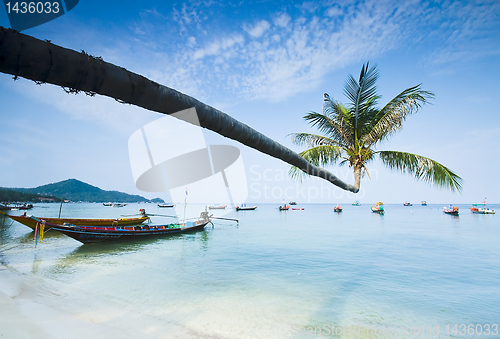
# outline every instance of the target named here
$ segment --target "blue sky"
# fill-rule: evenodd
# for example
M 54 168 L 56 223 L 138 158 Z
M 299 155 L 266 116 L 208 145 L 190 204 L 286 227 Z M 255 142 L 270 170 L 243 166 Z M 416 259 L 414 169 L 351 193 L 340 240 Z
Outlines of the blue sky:
M 500 3 L 496 1 L 344 1 L 297 2 L 280 1 L 217 2 L 184 2 L 154 1 L 126 2 L 81 0 L 73 10 L 56 20 L 22 32 L 77 51 L 81 50 L 190 95 L 225 112 L 295 151 L 303 150 L 292 144 L 288 134 L 305 131 L 315 132 L 301 119 L 308 111 L 321 111 L 323 92 L 344 103 L 343 86 L 349 73 L 357 77 L 364 61 L 376 64 L 380 72 L 378 87 L 382 105 L 406 88 L 422 83 L 422 89 L 435 92 L 435 99 L 406 121 L 402 130 L 379 149 L 408 151 L 435 159 L 452 169 L 464 179 L 463 194 L 450 193 L 385 168 L 377 161 L 370 163 L 371 180 L 364 178 L 361 183 L 362 190 L 356 198 L 319 179 L 307 180 L 300 184 L 287 178 L 288 165 L 208 131 L 204 133 L 207 144 L 233 144 L 241 150 L 249 187 L 249 201 L 281 202 L 283 198 L 303 202 L 347 203 L 355 199 L 370 203 L 380 200 L 388 203 L 417 202 L 425 199 L 430 203 L 469 203 L 482 201 L 486 196 L 491 203 L 500 203 L 500 179 L 496 173 L 500 165 L 498 146 L 500 127 L 497 100 L 500 86 Z M 136 107 L 120 104 L 111 98 L 66 94 L 61 88 L 50 85 L 39 86 L 25 79 L 13 81 L 11 76 L 0 73 L 0 187 L 33 187 L 74 177 L 105 189 L 153 197 L 162 195 L 136 190 L 130 167 L 127 142 L 134 131 L 159 118 L 159 114 Z M 349 168 L 332 166 L 327 168 L 352 184 L 353 178 Z M 4 8 L 0 12 L 0 25 L 10 28 Z

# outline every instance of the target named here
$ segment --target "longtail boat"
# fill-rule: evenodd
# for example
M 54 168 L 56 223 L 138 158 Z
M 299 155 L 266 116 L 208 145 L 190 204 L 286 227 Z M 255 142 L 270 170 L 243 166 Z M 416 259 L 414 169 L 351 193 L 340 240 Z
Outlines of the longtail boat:
M 32 204 L 16 205 L 6 205 L 0 204 L 0 210 L 28 210 L 33 208 L 34 207 Z
M 282 211 L 286 211 L 290 209 L 290 205 L 285 205 L 287 206 L 279 206 L 279 210 Z
M 371 206 L 371 210 L 376 213 L 383 214 L 385 213 L 383 204 L 382 202 L 378 202 L 377 201 L 376 206 Z
M 306 208 L 292 208 L 292 210 L 303 210 Z
M 169 208 L 174 207 L 174 204 L 158 204 L 156 205 L 160 208 Z
M 102 242 L 114 240 L 143 239 L 147 238 L 164 236 L 174 234 L 193 232 L 203 230 L 205 226 L 210 222 L 206 220 L 189 222 L 182 224 L 154 225 L 143 225 L 129 226 L 107 227 L 87 226 L 61 225 L 45 222 L 45 228 L 50 228 L 58 231 L 72 238 L 85 244 L 88 243 Z
M 228 206 L 226 205 L 213 205 L 208 207 L 210 209 L 224 209 Z
M 334 212 L 342 212 L 342 207 L 338 206 L 340 205 L 338 203 L 334 208 Z
M 56 224 L 63 224 L 65 223 L 75 225 L 98 226 L 106 226 L 110 227 L 113 226 L 136 225 L 140 224 L 149 219 L 149 218 L 145 213 L 139 217 L 131 218 L 102 219 L 91 219 L 69 218 L 52 218 L 38 217 L 38 219 L 44 219 L 47 223 Z M 21 216 L 5 215 L 8 217 L 16 221 L 33 229 L 34 230 L 38 221 L 30 217 L 25 215 Z M 143 213 L 141 210 L 141 214 Z
M 450 205 L 450 208 L 444 207 L 443 208 L 443 212 L 447 214 L 454 215 L 458 216 L 459 214 L 459 207 Z
M 245 205 L 243 206 L 236 206 L 236 211 L 254 210 L 258 207 L 256 206 L 248 207 Z

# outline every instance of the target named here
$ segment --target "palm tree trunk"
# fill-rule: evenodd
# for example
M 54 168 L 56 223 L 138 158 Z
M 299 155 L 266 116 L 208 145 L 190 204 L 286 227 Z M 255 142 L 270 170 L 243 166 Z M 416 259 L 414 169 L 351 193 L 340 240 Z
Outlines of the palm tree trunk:
M 159 84 L 132 72 L 89 55 L 84 52 L 79 53 L 11 30 L 0 27 L 0 72 L 22 77 L 39 82 L 54 84 L 76 90 L 108 96 L 125 103 L 132 104 L 150 110 L 166 114 L 170 114 L 189 108 L 195 107 L 201 126 L 269 155 L 282 160 L 299 168 L 306 173 L 322 178 L 345 190 L 357 193 L 359 189 L 342 181 L 331 173 L 308 162 L 296 153 L 222 112 L 178 91 Z
M 359 166 L 355 166 L 354 169 L 354 175 L 355 181 L 354 186 L 357 192 L 359 191 L 361 175 L 361 167 Z

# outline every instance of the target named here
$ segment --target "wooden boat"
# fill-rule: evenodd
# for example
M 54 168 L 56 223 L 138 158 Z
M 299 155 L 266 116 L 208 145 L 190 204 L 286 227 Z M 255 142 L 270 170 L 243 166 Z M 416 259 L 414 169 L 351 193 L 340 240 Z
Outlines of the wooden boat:
M 405 202 L 404 205 L 405 206 L 411 206 L 413 205 L 409 202 Z
M 140 224 L 149 219 L 149 218 L 144 211 L 144 215 L 134 218 L 127 218 L 105 219 L 91 219 L 69 218 L 50 218 L 38 217 L 38 219 L 44 219 L 47 223 L 58 224 L 62 224 L 66 223 L 76 225 L 99 226 L 103 227 L 106 226 L 110 227 L 114 226 L 135 225 Z M 36 227 L 37 221 L 31 217 L 25 215 L 19 216 L 8 215 L 6 216 L 16 221 L 33 229 Z
M 334 207 L 334 212 L 342 212 L 342 207 L 338 206 L 340 205 L 338 203 L 337 206 Z
M 114 207 L 123 207 L 127 205 L 126 203 L 115 203 L 111 206 Z
M 258 207 L 256 206 L 248 207 L 245 205 L 243 206 L 236 206 L 236 211 L 254 210 Z
M 358 202 L 357 200 L 353 202 L 352 205 L 355 206 L 360 206 L 361 205 L 359 201 Z
M 109 207 L 113 206 L 113 203 L 103 203 L 103 206 L 109 206 Z
M 292 210 L 304 210 L 304 208 L 292 208 Z
M 194 232 L 203 230 L 210 221 L 204 220 L 203 221 L 189 222 L 182 224 L 154 225 L 121 226 L 117 227 L 76 226 L 72 225 L 61 225 L 49 223 L 44 224 L 46 229 L 50 228 L 58 231 L 68 236 L 85 244 L 88 243 L 102 242 L 114 240 L 143 239 L 170 235 L 175 234 Z
M 294 201 L 293 201 L 288 204 L 290 205 L 296 205 L 298 204 Z
M 486 201 L 484 201 L 483 204 L 473 204 L 472 207 L 468 208 L 474 213 L 481 214 L 495 214 L 495 210 L 491 210 L 486 207 Z M 485 206 L 483 207 L 477 207 L 479 206 Z
M 158 204 L 156 205 L 160 208 L 169 208 L 174 207 L 174 204 Z
M 286 211 L 290 209 L 290 205 L 286 205 L 288 206 L 279 206 L 279 210 L 282 211 Z
M 443 208 L 443 212 L 447 214 L 454 215 L 458 215 L 459 213 L 459 208 L 455 206 L 450 205 L 450 208 L 444 207 Z
M 383 214 L 385 213 L 383 204 L 382 202 L 378 202 L 377 201 L 376 206 L 371 206 L 371 210 L 376 213 Z
M 427 206 L 427 202 L 425 201 L 423 201 L 421 202 L 422 206 Z
M 226 205 L 213 205 L 215 206 L 210 206 L 207 208 L 212 209 L 224 209 L 228 206 Z

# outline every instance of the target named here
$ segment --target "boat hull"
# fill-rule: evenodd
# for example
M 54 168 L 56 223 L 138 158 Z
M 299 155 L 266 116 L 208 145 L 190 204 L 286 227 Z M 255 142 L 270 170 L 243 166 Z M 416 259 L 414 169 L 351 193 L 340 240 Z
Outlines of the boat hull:
M 256 206 L 252 207 L 236 207 L 236 211 L 241 211 L 254 210 L 258 207 Z
M 162 237 L 177 234 L 189 233 L 203 230 L 208 222 L 204 222 L 186 227 L 178 227 L 168 228 L 168 225 L 154 226 L 117 227 L 112 229 L 105 229 L 97 227 L 83 226 L 68 226 L 53 224 L 46 224 L 46 226 L 58 231 L 72 238 L 85 244 L 121 240 L 135 240 Z
M 63 224 L 65 223 L 73 225 L 100 226 L 109 226 L 107 227 L 115 226 L 136 225 L 140 224 L 149 219 L 150 218 L 146 216 L 137 218 L 133 218 L 103 219 L 78 219 L 60 218 L 37 218 L 44 220 L 48 223 L 55 224 Z M 18 216 L 6 215 L 10 218 L 20 223 L 33 229 L 36 227 L 37 221 L 27 216 Z

